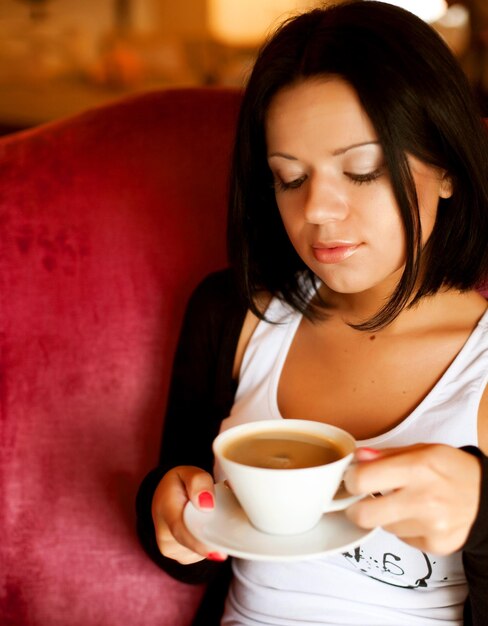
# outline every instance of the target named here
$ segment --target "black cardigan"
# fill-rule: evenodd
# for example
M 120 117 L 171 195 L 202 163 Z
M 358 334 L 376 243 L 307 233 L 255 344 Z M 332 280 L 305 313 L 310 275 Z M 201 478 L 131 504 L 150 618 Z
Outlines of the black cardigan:
M 233 362 L 239 336 L 247 308 L 238 294 L 231 272 L 227 270 L 208 276 L 195 290 L 187 308 L 176 353 L 164 426 L 159 466 L 147 475 L 140 487 L 137 497 L 137 530 L 144 549 L 157 564 L 174 578 L 187 583 L 208 582 L 208 589 L 193 626 L 218 626 L 230 577 L 229 560 L 223 564 L 206 560 L 190 565 L 182 565 L 161 555 L 157 546 L 151 514 L 151 503 L 154 492 L 163 474 L 175 465 L 194 465 L 212 473 L 213 462 L 211 443 L 218 433 L 221 421 L 229 415 L 234 399 L 236 384 L 232 377 Z M 483 467 L 482 496 L 478 515 L 463 550 L 463 561 L 469 588 L 469 595 L 465 605 L 464 626 L 485 626 L 488 622 L 488 459 L 476 448 L 470 447 L 465 449 L 479 457 Z

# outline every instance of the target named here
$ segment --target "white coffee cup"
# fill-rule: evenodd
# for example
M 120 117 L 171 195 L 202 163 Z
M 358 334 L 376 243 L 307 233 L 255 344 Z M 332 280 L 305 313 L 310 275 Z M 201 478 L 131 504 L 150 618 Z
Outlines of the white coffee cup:
M 335 497 L 345 471 L 353 458 L 356 445 L 355 439 L 342 429 L 320 422 L 296 419 L 277 419 L 251 422 L 233 427 L 223 432 L 214 440 L 213 447 L 214 454 L 227 481 L 250 521 L 260 531 L 277 535 L 289 535 L 302 533 L 314 527 L 325 512 L 341 510 L 364 496 Z M 339 459 L 310 467 L 302 467 L 291 469 L 282 468 L 258 467 L 233 460 L 229 457 L 235 444 L 250 436 L 260 438 L 268 438 L 301 440 L 306 441 L 319 439 L 333 444 L 339 450 Z

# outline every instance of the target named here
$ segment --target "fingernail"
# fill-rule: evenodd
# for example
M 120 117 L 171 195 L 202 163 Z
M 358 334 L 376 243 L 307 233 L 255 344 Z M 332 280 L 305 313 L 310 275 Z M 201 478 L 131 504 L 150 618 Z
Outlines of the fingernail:
M 360 461 L 367 461 L 376 459 L 381 454 L 380 451 L 375 449 L 366 447 L 356 449 L 356 459 Z
M 218 552 L 211 552 L 207 554 L 207 559 L 214 561 L 225 561 L 227 557 L 224 555 Z
M 198 499 L 199 506 L 203 509 L 213 509 L 214 507 L 214 501 L 213 494 L 208 491 L 204 491 L 199 494 Z

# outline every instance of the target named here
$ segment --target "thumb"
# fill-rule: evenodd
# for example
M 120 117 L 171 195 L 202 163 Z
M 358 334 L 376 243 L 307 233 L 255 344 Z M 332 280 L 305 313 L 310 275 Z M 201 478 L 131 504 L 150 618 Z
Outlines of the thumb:
M 203 511 L 213 510 L 215 505 L 215 494 L 213 477 L 208 473 L 202 470 L 198 470 L 193 468 L 189 471 L 185 471 L 180 477 L 184 484 L 189 498 L 195 507 Z

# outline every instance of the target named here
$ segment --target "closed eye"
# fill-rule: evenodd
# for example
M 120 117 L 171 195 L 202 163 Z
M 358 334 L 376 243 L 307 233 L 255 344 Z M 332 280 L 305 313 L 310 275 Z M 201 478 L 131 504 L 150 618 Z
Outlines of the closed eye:
M 377 168 L 376 170 L 363 174 L 358 174 L 351 172 L 344 172 L 345 175 L 355 184 L 359 185 L 373 182 L 381 176 L 383 172 L 383 168 Z
M 305 175 L 290 181 L 283 181 L 281 178 L 277 177 L 274 180 L 274 187 L 276 191 L 284 191 L 294 189 L 298 189 L 305 181 L 307 177 Z

